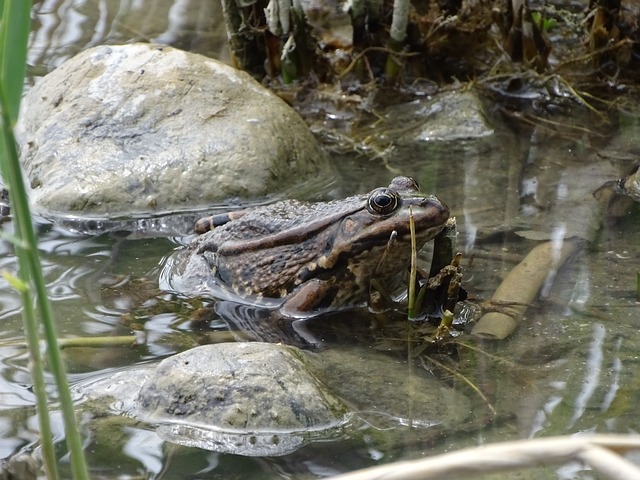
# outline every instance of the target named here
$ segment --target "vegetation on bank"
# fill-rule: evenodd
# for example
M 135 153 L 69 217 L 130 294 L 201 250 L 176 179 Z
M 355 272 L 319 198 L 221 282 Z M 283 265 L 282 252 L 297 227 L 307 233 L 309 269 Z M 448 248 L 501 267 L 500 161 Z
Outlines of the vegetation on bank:
M 297 102 L 321 83 L 335 85 L 342 91 L 369 95 L 381 86 L 401 86 L 404 91 L 430 83 L 440 86 L 457 82 L 470 82 L 517 116 L 544 113 L 546 107 L 555 112 L 563 106 L 585 105 L 598 114 L 607 110 L 637 109 L 621 97 L 638 88 L 640 73 L 640 8 L 636 2 L 620 0 L 591 0 L 586 10 L 571 3 L 534 2 L 526 0 L 441 0 L 434 2 L 415 0 L 411 2 L 382 0 L 338 2 L 322 0 L 261 0 L 242 3 L 224 0 L 224 13 L 234 65 L 270 83 L 275 90 L 285 89 L 283 84 L 296 83 Z

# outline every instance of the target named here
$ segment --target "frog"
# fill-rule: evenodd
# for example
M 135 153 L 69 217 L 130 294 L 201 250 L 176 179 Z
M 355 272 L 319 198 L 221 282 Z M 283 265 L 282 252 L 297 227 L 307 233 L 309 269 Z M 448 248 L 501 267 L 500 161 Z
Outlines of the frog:
M 203 218 L 196 223 L 196 231 L 200 233 L 187 248 L 187 258 L 181 276 L 197 280 L 206 288 L 213 285 L 250 304 L 276 306 L 284 316 L 302 318 L 315 315 L 321 312 L 346 309 L 369 304 L 378 292 L 393 292 L 406 285 L 411 255 L 410 215 L 413 220 L 418 250 L 441 231 L 449 217 L 449 208 L 434 195 L 422 193 L 417 182 L 411 177 L 397 176 L 385 187 L 376 188 L 368 193 L 325 202 L 307 202 L 291 199 L 253 208 Z

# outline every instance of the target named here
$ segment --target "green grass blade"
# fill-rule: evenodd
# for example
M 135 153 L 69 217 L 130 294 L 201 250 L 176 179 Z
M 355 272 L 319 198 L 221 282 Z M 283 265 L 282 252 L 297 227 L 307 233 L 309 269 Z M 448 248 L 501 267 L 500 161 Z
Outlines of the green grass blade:
M 13 214 L 14 230 L 17 238 L 16 249 L 20 267 L 20 281 L 29 288 L 23 289 L 23 310 L 27 339 L 31 349 L 31 359 L 39 356 L 38 334 L 39 330 L 31 298 L 33 293 L 45 334 L 50 367 L 57 385 L 65 427 L 65 435 L 71 459 L 71 466 L 74 479 L 84 480 L 89 478 L 87 467 L 65 370 L 58 345 L 54 322 L 37 248 L 37 244 L 13 131 L 13 127 L 17 121 L 25 73 L 31 2 L 27 0 L 4 0 L 0 12 L 0 65 L 0 167 L 9 191 Z M 39 416 L 48 416 L 46 396 L 37 395 Z M 38 387 L 40 373 L 34 373 L 34 385 L 44 393 L 44 383 Z M 46 467 L 50 477 L 56 478 L 55 465 Z M 48 440 L 44 434 L 47 427 L 43 427 L 43 445 Z M 35 368 L 42 368 L 42 362 L 33 362 L 38 364 Z
M 59 479 L 51 430 L 44 376 L 44 367 L 40 350 L 37 319 L 30 290 L 29 264 L 27 244 L 20 239 L 23 239 L 21 222 L 14 222 L 15 237 L 20 241 L 13 245 L 18 258 L 19 270 L 18 277 L 8 278 L 8 274 L 3 272 L 3 276 L 20 292 L 22 303 L 22 315 L 26 338 L 29 349 L 29 367 L 35 394 L 44 464 L 48 479 L 55 480 Z M 15 147 L 12 129 L 8 125 L 8 118 L 3 107 L 0 117 L 0 158 L 6 180 L 10 179 L 12 171 L 11 162 L 17 162 Z M 4 92 L 0 87 L 0 99 L 4 99 Z
M 16 248 L 20 262 L 20 268 L 29 276 L 23 282 L 34 286 L 36 302 L 44 330 L 50 367 L 57 385 L 64 422 L 67 445 L 71 455 L 71 465 L 74 479 L 84 480 L 89 478 L 80 435 L 78 431 L 73 405 L 65 370 L 57 340 L 53 317 L 37 249 L 37 243 L 21 171 L 12 129 L 8 127 L 9 120 L 5 106 L 5 94 L 0 83 L 0 96 L 2 121 L 0 126 L 2 130 L 2 170 L 9 189 L 16 236 L 24 242 L 25 248 Z M 33 328 L 27 323 L 26 328 Z M 37 337 L 37 324 L 35 329 Z M 33 333 L 27 333 L 28 337 Z
M 18 117 L 20 100 L 23 88 L 26 65 L 27 47 L 30 25 L 30 16 L 31 2 L 27 0 L 4 0 L 2 7 L 2 16 L 0 32 L 0 82 L 2 83 L 6 102 L 3 107 L 7 112 L 11 128 L 15 125 Z
M 37 317 L 33 305 L 33 301 L 29 288 L 21 292 L 23 322 L 25 326 L 25 334 L 29 351 L 30 371 L 32 377 L 34 393 L 36 399 L 42 451 L 47 480 L 55 480 L 59 478 L 50 420 L 48 412 L 48 402 L 44 372 L 44 366 L 39 342 Z M 22 257 L 19 261 L 21 265 L 19 276 L 22 281 L 28 281 L 28 275 L 21 266 L 26 264 L 26 260 Z M 26 255 L 26 252 L 16 250 L 18 257 Z

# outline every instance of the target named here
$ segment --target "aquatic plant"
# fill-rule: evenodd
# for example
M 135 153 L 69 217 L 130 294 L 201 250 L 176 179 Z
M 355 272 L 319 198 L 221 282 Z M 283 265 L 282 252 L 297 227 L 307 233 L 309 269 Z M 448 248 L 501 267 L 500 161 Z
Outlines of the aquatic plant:
M 57 336 L 37 248 L 37 243 L 20 166 L 13 129 L 17 120 L 24 81 L 30 20 L 31 1 L 23 0 L 0 0 L 0 165 L 3 178 L 7 185 L 13 212 L 13 235 L 3 234 L 4 238 L 13 244 L 19 264 L 17 277 L 7 272 L 2 272 L 6 279 L 20 292 L 23 306 L 22 312 L 30 357 L 30 367 L 36 396 L 42 448 L 47 477 L 51 479 L 59 478 L 51 432 L 40 342 L 40 324 L 44 334 L 49 364 L 57 385 L 65 427 L 67 445 L 71 454 L 71 467 L 75 479 L 85 479 L 89 478 L 66 375 L 57 341 Z

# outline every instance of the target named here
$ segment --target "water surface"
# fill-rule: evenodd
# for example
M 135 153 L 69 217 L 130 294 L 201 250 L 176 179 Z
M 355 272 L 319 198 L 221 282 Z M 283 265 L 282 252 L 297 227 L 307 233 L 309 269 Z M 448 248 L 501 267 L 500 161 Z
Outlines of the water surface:
M 368 349 L 406 366 L 407 377 L 430 372 L 469 400 L 460 407 L 474 412 L 474 419 L 440 430 L 413 427 L 411 407 L 384 420 L 376 416 L 356 435 L 307 446 L 288 456 L 269 458 L 251 458 L 177 447 L 163 442 L 151 428 L 106 422 L 93 430 L 88 449 L 92 471 L 101 478 L 321 478 L 363 467 L 427 455 L 491 441 L 588 432 L 630 432 L 639 430 L 638 340 L 639 304 L 634 289 L 640 254 L 638 212 L 614 224 L 603 221 L 591 193 L 604 179 L 618 178 L 629 163 L 625 138 L 638 138 L 638 119 L 627 119 L 620 130 L 608 133 L 614 143 L 592 135 L 568 138 L 538 129 L 502 129 L 486 142 L 458 142 L 443 148 L 399 148 L 382 161 L 376 154 L 351 153 L 334 156 L 341 176 L 334 181 L 330 196 L 363 192 L 388 183 L 398 172 L 416 177 L 425 191 L 437 193 L 457 218 L 460 234 L 457 247 L 464 253 L 464 286 L 471 295 L 461 314 L 465 314 L 490 297 L 503 278 L 542 238 L 560 239 L 573 234 L 591 240 L 569 264 L 555 272 L 513 336 L 508 341 L 479 345 L 464 333 L 450 364 L 484 392 L 490 407 L 459 379 L 422 357 L 407 359 L 407 341 L 395 329 L 372 331 L 370 317 L 357 312 L 327 319 L 328 328 L 316 323 L 311 329 L 323 340 L 320 351 Z M 87 237 L 44 222 L 38 225 L 39 248 L 60 337 L 65 338 L 138 334 L 141 344 L 119 348 L 72 348 L 64 351 L 73 384 L 107 376 L 112 372 L 159 359 L 199 344 L 240 338 L 239 331 L 219 314 L 228 308 L 249 327 L 253 321 L 244 307 L 186 299 L 158 289 L 159 273 L 166 259 L 189 238 L 133 238 L 120 232 Z M 79 51 L 96 44 L 154 40 L 223 59 L 227 58 L 220 13 L 214 1 L 161 2 L 88 0 L 80 2 L 37 1 L 29 60 L 35 71 L 47 71 Z M 23 340 L 19 296 L 0 279 L 0 458 L 37 445 L 37 425 Z M 0 268 L 15 272 L 17 263 L 8 243 L 0 242 Z M 551 478 L 580 478 L 580 466 L 550 472 Z M 394 132 L 393 117 L 378 131 L 381 145 Z M 98 441 L 101 427 L 117 441 L 107 447 Z M 62 436 L 59 419 L 53 424 L 60 440 Z M 416 397 L 430 393 L 415 390 Z

